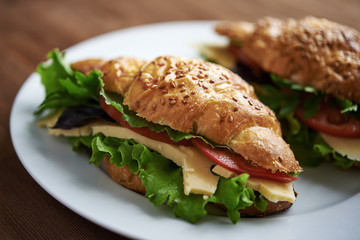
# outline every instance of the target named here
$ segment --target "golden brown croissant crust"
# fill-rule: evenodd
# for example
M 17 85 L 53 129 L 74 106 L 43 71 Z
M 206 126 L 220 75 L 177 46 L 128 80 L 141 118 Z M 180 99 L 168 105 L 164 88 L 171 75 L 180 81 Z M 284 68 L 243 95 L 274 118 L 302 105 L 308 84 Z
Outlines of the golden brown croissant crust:
M 265 70 L 303 85 L 310 85 L 316 88 L 334 96 L 347 99 L 360 103 L 360 33 L 352 28 L 329 21 L 329 20 L 312 17 L 308 17 L 298 20 L 291 19 L 281 20 L 267 17 L 262 19 L 255 23 L 243 22 L 222 22 L 216 26 L 216 31 L 220 34 L 225 35 L 232 39 L 236 39 L 243 42 L 243 50 L 249 57 L 255 61 Z
M 290 148 L 281 137 L 280 125 L 273 112 L 256 98 L 252 87 L 231 71 L 215 64 L 198 59 L 191 59 L 179 57 L 166 56 L 157 58 L 145 64 L 136 76 L 129 89 L 125 94 L 124 102 L 132 110 L 136 111 L 138 115 L 150 121 L 169 126 L 173 129 L 188 133 L 195 133 L 203 136 L 219 144 L 227 145 L 253 164 L 275 171 L 290 172 L 297 172 L 301 170 Z
M 108 61 L 101 59 L 88 59 L 76 62 L 71 65 L 73 69 L 81 72 L 87 75 L 92 71 L 97 70 L 101 71 L 103 74 L 102 79 L 104 83 L 104 89 L 108 91 L 115 92 L 119 93 L 123 95 L 127 90 L 130 84 L 139 70 L 141 66 L 145 64 L 145 61 L 140 59 L 127 57 L 121 57 Z
M 120 168 L 115 165 L 110 163 L 109 157 L 104 157 L 104 165 L 107 172 L 112 179 L 119 184 L 129 189 L 139 193 L 145 195 L 146 191 L 145 187 L 142 185 L 141 180 L 138 175 L 131 173 L 128 167 L 124 167 Z M 268 203 L 268 205 L 264 213 L 255 208 L 253 205 L 242 210 L 240 210 L 241 216 L 247 216 L 251 217 L 256 216 L 263 216 L 280 212 L 286 210 L 292 206 L 292 203 L 284 201 L 280 201 L 276 203 L 271 202 L 265 199 Z

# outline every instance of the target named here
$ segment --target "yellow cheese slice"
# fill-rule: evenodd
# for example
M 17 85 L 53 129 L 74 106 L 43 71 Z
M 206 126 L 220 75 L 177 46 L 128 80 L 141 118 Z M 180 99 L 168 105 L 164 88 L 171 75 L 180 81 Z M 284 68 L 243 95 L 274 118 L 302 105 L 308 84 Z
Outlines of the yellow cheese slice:
M 320 133 L 321 137 L 337 152 L 343 156 L 347 156 L 349 159 L 354 160 L 360 161 L 360 138 L 343 138 L 330 135 L 324 133 Z
M 250 177 L 247 182 L 247 186 L 254 190 L 259 192 L 270 201 L 275 203 L 279 201 L 285 201 L 293 203 L 295 202 L 295 194 L 293 188 L 293 183 L 283 183 L 265 179 L 257 178 Z M 226 178 L 235 177 L 236 175 L 235 173 L 228 170 L 218 165 L 217 165 L 211 170 L 215 173 L 221 176 Z

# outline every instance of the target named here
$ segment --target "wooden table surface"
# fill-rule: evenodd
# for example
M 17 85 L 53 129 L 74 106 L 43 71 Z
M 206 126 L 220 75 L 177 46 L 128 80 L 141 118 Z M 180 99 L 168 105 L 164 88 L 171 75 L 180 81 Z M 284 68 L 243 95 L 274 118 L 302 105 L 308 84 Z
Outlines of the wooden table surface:
M 44 60 L 47 52 L 56 47 L 64 49 L 91 37 L 115 30 L 150 23 L 183 20 L 215 20 L 238 19 L 251 21 L 263 16 L 269 15 L 282 18 L 293 17 L 297 18 L 308 15 L 327 18 L 360 30 L 360 0 L 304 0 L 298 1 L 274 0 L 270 1 L 258 0 L 243 1 L 239 0 L 130 0 L 63 0 L 59 1 L 33 0 L 0 0 L 0 113 L 0 145 L 1 152 L 0 185 L 0 239 L 121 239 L 125 238 L 96 225 L 73 212 L 53 198 L 34 181 L 21 164 L 12 146 L 9 130 L 9 118 L 12 105 L 17 92 L 25 80 L 34 70 L 39 62 Z

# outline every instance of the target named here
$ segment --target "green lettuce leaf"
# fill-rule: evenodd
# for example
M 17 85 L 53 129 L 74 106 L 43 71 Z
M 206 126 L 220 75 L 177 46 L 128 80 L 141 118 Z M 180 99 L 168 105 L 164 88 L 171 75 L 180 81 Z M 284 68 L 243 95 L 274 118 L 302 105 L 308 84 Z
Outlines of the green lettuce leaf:
M 205 208 L 208 203 L 212 203 L 221 204 L 227 207 L 227 215 L 234 224 L 241 219 L 238 210 L 254 204 L 256 208 L 262 211 L 266 211 L 267 203 L 262 195 L 245 186 L 249 175 L 243 174 L 235 178 L 227 179 L 220 177 L 217 190 L 214 195 L 204 200 L 203 195 L 195 194 L 189 194 L 188 196 L 184 194 L 182 168 L 160 154 L 148 148 L 142 144 L 137 143 L 132 140 L 127 140 L 109 137 L 99 134 L 94 136 L 76 137 L 70 137 L 69 140 L 75 149 L 82 147 L 91 148 L 92 154 L 89 163 L 93 163 L 99 166 L 104 156 L 109 156 L 111 163 L 119 167 L 128 166 L 132 173 L 138 174 L 146 190 L 146 196 L 155 206 L 164 205 L 164 204 L 173 209 L 175 215 L 190 222 L 195 223 L 208 214 Z
M 37 71 L 41 78 L 41 81 L 45 89 L 45 100 L 40 105 L 34 114 L 38 115 L 47 110 L 56 110 L 71 106 L 98 106 L 99 91 L 98 88 L 100 84 L 102 75 L 101 72 L 95 71 L 86 76 L 79 72 L 74 72 L 71 68 L 70 64 L 67 63 L 64 58 L 64 53 L 60 53 L 58 49 L 55 49 L 48 54 L 49 62 L 39 64 Z
M 123 115 L 123 119 L 129 123 L 133 127 L 142 127 L 147 126 L 153 131 L 157 132 L 166 131 L 171 139 L 177 142 L 183 139 L 189 139 L 195 137 L 200 137 L 190 133 L 186 133 L 174 130 L 167 126 L 154 123 L 150 122 L 143 118 L 138 116 L 134 111 L 129 110 L 128 106 L 123 103 L 123 96 L 119 94 L 105 91 L 103 87 L 103 83 L 102 82 L 100 93 L 100 95 L 104 97 L 107 104 L 112 106 L 116 108 Z

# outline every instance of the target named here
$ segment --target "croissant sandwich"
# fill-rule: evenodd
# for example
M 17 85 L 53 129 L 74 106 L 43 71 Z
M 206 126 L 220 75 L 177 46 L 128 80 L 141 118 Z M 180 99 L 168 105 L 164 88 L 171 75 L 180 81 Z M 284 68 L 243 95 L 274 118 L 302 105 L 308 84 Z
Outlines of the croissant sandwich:
M 260 100 L 275 111 L 283 127 L 284 138 L 290 145 L 301 165 L 316 166 L 324 160 L 328 160 L 343 168 L 348 168 L 352 166 L 360 166 L 360 111 L 359 107 L 360 99 L 360 33 L 354 29 L 328 20 L 311 17 L 306 17 L 300 20 L 290 19 L 283 20 L 267 17 L 254 23 L 244 22 L 221 22 L 216 27 L 216 32 L 231 39 L 229 49 L 238 64 L 239 74 L 249 81 L 253 82 Z
M 165 204 L 174 210 L 175 215 L 193 223 L 198 221 L 208 213 L 210 204 L 226 210 L 227 215 L 234 224 L 243 216 L 261 216 L 286 210 L 295 202 L 296 196 L 292 183 L 302 170 L 288 144 L 282 139 L 280 125 L 274 113 L 257 99 L 252 87 L 231 71 L 221 66 L 198 59 L 168 56 L 159 57 L 151 61 L 147 61 L 124 57 L 111 60 L 87 59 L 70 65 L 65 62 L 63 54 L 55 50 L 49 54 L 50 62 L 40 64 L 37 71 L 40 75 L 46 92 L 46 98 L 36 111 L 36 115 L 45 115 L 38 122 L 39 127 L 47 127 L 49 134 L 67 136 L 74 150 L 87 149 L 91 154 L 90 163 L 103 164 L 105 169 L 113 180 L 122 185 L 145 196 L 156 205 Z

